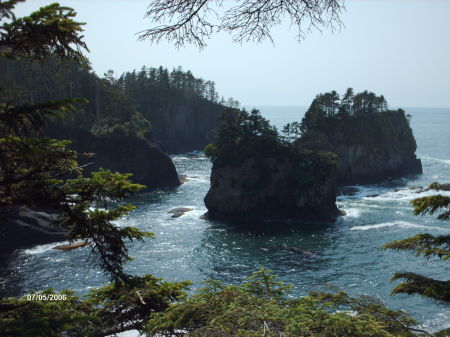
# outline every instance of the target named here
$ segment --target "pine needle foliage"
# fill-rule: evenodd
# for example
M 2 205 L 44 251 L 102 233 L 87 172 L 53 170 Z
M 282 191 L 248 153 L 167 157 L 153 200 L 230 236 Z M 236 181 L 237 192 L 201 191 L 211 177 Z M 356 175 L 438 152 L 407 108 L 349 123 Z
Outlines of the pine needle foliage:
M 438 194 L 433 196 L 426 197 L 415 199 L 411 202 L 414 208 L 414 215 L 423 215 L 428 213 L 432 215 L 437 211 L 441 209 L 447 209 L 436 217 L 440 220 L 448 220 L 450 216 L 450 211 L 448 208 L 450 204 L 450 197 Z
M 130 259 L 125 243 L 126 240 L 141 240 L 152 235 L 130 227 L 118 228 L 113 221 L 124 216 L 135 208 L 129 206 L 112 204 L 142 189 L 144 186 L 131 183 L 130 174 L 120 174 L 105 170 L 93 173 L 91 177 L 82 177 L 82 168 L 78 163 L 79 154 L 69 148 L 70 141 L 35 137 L 50 118 L 75 109 L 73 104 L 83 102 L 83 99 L 65 99 L 35 104 L 12 105 L 6 102 L 0 102 L 0 210 L 3 217 L 7 216 L 9 207 L 20 205 L 54 210 L 62 215 L 61 225 L 67 232 L 67 237 L 70 241 L 85 240 L 90 244 L 94 256 L 99 262 L 104 271 L 115 281 L 127 281 L 130 277 L 123 272 L 123 263 Z M 69 62 L 80 62 L 84 60 L 81 50 L 87 49 L 82 39 L 82 24 L 73 20 L 76 14 L 72 9 L 54 4 L 44 7 L 24 18 L 16 18 L 13 13 L 13 9 L 20 1 L 9 1 L 0 3 L 1 22 L 8 20 L 0 26 L 0 57 L 29 58 L 33 60 L 42 60 L 47 57 Z M 67 178 L 79 174 L 76 179 Z M 94 209 L 90 207 L 103 207 L 103 209 Z
M 63 7 L 56 3 L 43 7 L 27 16 L 22 18 L 16 18 L 13 13 L 13 10 L 17 4 L 26 0 L 11 0 L 0 3 L 0 23 L 4 22 L 0 27 L 0 57 L 17 58 L 26 58 L 42 60 L 55 54 L 64 58 L 72 58 L 79 59 L 83 58 L 82 51 L 88 49 L 81 34 L 83 24 L 73 20 L 76 15 L 74 10 L 68 7 Z M 13 19 L 8 22 L 4 19 Z
M 50 289 L 37 293 L 32 293 L 22 298 L 9 298 L 0 300 L 0 335 L 5 336 L 44 337 L 58 337 L 62 336 L 79 337 L 101 337 L 111 335 L 131 329 L 137 329 L 142 330 L 148 318 L 152 313 L 165 310 L 171 302 L 178 301 L 185 297 L 185 290 L 189 282 L 172 283 L 164 282 L 150 275 L 132 279 L 129 283 L 116 282 L 92 291 L 85 296 L 78 296 L 72 291 L 66 290 L 59 292 Z M 38 300 L 29 300 L 33 296 Z
M 393 289 L 392 293 L 395 294 L 405 293 L 408 294 L 420 294 L 423 296 L 447 302 L 450 302 L 450 281 L 441 281 L 426 277 L 422 275 L 417 274 L 408 272 L 398 272 L 393 276 L 392 281 L 400 279 L 406 280 Z
M 273 126 L 262 116 L 258 110 L 254 109 L 250 112 L 233 108 L 228 108 L 223 110 L 219 118 L 219 128 L 215 140 L 205 148 L 205 154 L 212 160 L 214 167 L 235 166 L 240 165 L 243 161 L 249 158 L 255 158 L 257 162 L 261 162 L 265 158 L 277 158 L 282 161 L 288 158 L 296 158 L 303 173 L 309 169 L 315 172 L 317 180 L 322 179 L 321 173 L 326 175 L 329 171 L 329 167 L 335 165 L 336 161 L 336 156 L 332 153 L 325 151 L 314 151 L 301 147 L 294 139 L 292 132 L 298 128 L 298 124 L 290 125 L 285 128 L 284 136 L 280 136 L 277 129 Z M 315 180 L 311 171 L 310 180 Z
M 409 272 L 396 272 L 392 278 L 392 281 L 400 279 L 405 280 L 395 287 L 392 292 L 394 294 L 404 293 L 409 294 L 417 294 L 445 302 L 450 303 L 450 280 L 437 280 L 417 274 Z M 430 234 L 419 234 L 412 237 L 387 243 L 383 248 L 415 252 L 416 256 L 422 255 L 427 258 L 436 257 L 446 261 L 450 258 L 450 235 L 446 235 L 434 236 Z M 448 220 L 450 215 L 450 197 L 439 194 L 419 198 L 412 200 L 411 203 L 414 208 L 413 213 L 416 215 L 434 214 L 438 211 L 437 219 L 442 220 Z M 450 185 L 435 182 L 428 187 L 428 190 L 446 191 L 450 191 Z
M 69 148 L 71 141 L 37 137 L 38 132 L 44 128 L 50 118 L 74 110 L 74 104 L 84 102 L 75 98 L 41 103 L 16 105 L 0 101 L 0 216 L 7 218 L 10 208 L 23 205 L 40 209 L 49 209 L 60 214 L 61 228 L 65 230 L 68 241 L 83 240 L 90 246 L 92 257 L 113 282 L 108 285 L 92 292 L 84 299 L 69 291 L 57 293 L 50 289 L 38 294 L 37 300 L 26 297 L 17 299 L 0 298 L 0 336 L 105 336 L 132 329 L 143 329 L 145 321 L 151 313 L 163 310 L 172 302 L 181 299 L 189 282 L 168 283 L 149 275 L 138 277 L 127 274 L 124 270 L 124 263 L 131 259 L 125 242 L 152 237 L 152 233 L 144 232 L 132 227 L 118 227 L 114 221 L 127 215 L 135 207 L 121 202 L 128 196 L 141 190 L 144 186 L 131 182 L 131 174 L 116 173 L 103 169 L 86 177 L 82 175 L 83 169 L 78 163 L 79 154 Z M 54 4 L 44 7 L 25 18 L 16 18 L 13 12 L 14 8 L 22 0 L 13 0 L 0 2 L 0 23 L 7 19 L 0 27 L 0 58 L 28 58 L 41 61 L 47 58 L 68 62 L 84 62 L 81 50 L 86 48 L 81 35 L 81 24 L 73 20 L 75 13 L 72 9 Z M 52 298 L 64 296 L 65 301 Z
M 184 336 L 237 337 L 284 336 L 288 337 L 301 336 L 344 336 L 348 337 L 375 336 L 413 336 L 408 326 L 416 323 L 404 313 L 399 311 L 391 311 L 380 303 L 368 298 L 352 298 L 344 293 L 333 294 L 319 293 L 311 293 L 306 297 L 294 298 L 290 296 L 291 286 L 278 281 L 270 271 L 261 269 L 240 285 L 225 285 L 219 282 L 210 280 L 205 282 L 205 287 L 184 301 L 172 305 L 164 312 L 154 314 L 147 323 L 146 333 L 151 336 Z

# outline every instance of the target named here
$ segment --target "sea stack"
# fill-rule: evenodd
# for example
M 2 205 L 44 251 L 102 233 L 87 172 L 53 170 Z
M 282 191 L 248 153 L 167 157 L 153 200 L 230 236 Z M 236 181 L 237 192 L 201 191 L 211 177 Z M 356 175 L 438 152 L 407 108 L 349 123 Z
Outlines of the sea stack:
M 415 153 L 417 146 L 409 122 L 409 118 L 402 109 L 394 110 L 389 110 L 385 98 L 366 91 L 354 95 L 351 87 L 341 99 L 335 91 L 316 96 L 301 122 L 302 136 L 299 143 L 304 143 L 306 147 L 331 151 L 337 154 L 336 180 L 338 185 L 379 183 L 387 179 L 422 173 L 421 161 L 416 157 Z M 309 139 L 320 139 L 320 142 L 314 142 Z
M 335 165 L 336 156 L 331 152 L 303 150 L 292 143 L 283 141 L 265 119 L 255 110 L 250 113 L 237 110 L 228 110 L 221 117 L 221 124 L 216 141 L 206 148 L 206 153 L 212 160 L 211 186 L 205 198 L 205 204 L 208 210 L 208 219 L 215 219 L 239 221 L 295 221 L 300 222 L 314 220 L 333 221 L 340 215 L 335 203 L 336 198 Z

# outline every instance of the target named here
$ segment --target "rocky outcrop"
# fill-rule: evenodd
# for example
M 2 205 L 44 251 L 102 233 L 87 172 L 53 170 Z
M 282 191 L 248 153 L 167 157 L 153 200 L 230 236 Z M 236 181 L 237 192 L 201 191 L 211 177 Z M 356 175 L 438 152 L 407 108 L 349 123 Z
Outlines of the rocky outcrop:
M 58 225 L 60 220 L 57 214 L 50 212 L 39 210 L 35 210 L 22 206 L 15 206 L 8 210 L 6 219 L 0 220 L 2 230 L 0 234 L 0 253 L 8 252 L 18 248 L 25 248 L 40 244 L 43 244 L 65 240 L 65 232 Z
M 80 158 L 80 163 L 85 164 L 90 163 L 84 169 L 84 174 L 88 174 L 93 171 L 103 168 L 123 173 L 133 173 L 132 181 L 145 185 L 149 188 L 175 187 L 180 185 L 180 181 L 174 165 L 171 159 L 162 149 L 158 143 L 150 139 L 143 139 L 123 136 L 121 137 L 98 137 L 93 135 L 89 132 L 78 130 L 75 132 L 67 133 L 62 137 L 49 132 L 50 135 L 59 138 L 72 139 L 72 147 L 80 153 L 94 153 L 94 156 L 86 159 Z
M 179 208 L 175 208 L 167 212 L 170 214 L 172 214 L 172 218 L 178 218 L 184 215 L 184 214 L 193 210 L 192 208 L 184 207 L 177 207 Z
M 415 152 L 417 147 L 413 134 L 403 110 L 370 113 L 362 115 L 330 120 L 321 131 L 326 134 L 331 145 L 330 150 L 338 154 L 336 177 L 338 185 L 377 183 L 387 179 L 413 174 L 422 174 L 422 167 L 420 159 L 416 158 Z
M 348 146 L 340 145 L 334 148 L 339 157 L 337 164 L 337 180 L 340 185 L 349 184 L 367 184 L 380 182 L 387 179 L 399 177 L 412 174 L 418 174 L 422 173 L 422 168 L 421 161 L 415 157 L 414 152 L 405 152 L 400 148 L 390 147 L 375 149 L 369 149 L 363 145 L 352 145 Z
M 324 164 L 324 160 L 311 162 L 309 158 L 302 157 L 294 159 L 286 157 L 284 158 L 267 158 L 261 159 L 249 158 L 236 166 L 221 166 L 213 165 L 211 177 L 211 186 L 205 198 L 205 204 L 208 210 L 207 217 L 211 219 L 238 220 L 286 220 L 301 221 L 318 220 L 333 221 L 340 214 L 335 204 L 335 177 L 333 164 Z
M 195 150 L 203 150 L 205 146 L 213 141 L 218 124 L 218 116 L 223 107 L 218 104 L 200 99 L 195 100 L 185 101 L 181 100 L 167 103 L 164 107 L 164 111 L 144 111 L 143 114 L 151 123 L 154 136 L 163 146 L 165 151 L 172 154 L 183 153 Z

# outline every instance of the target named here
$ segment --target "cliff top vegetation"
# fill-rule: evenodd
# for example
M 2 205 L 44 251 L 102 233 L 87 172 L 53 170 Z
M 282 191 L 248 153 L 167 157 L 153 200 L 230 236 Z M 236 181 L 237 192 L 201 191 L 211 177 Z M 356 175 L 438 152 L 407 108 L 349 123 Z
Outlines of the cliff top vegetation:
M 143 67 L 138 71 L 127 72 L 117 77 L 112 70 L 100 77 L 94 73 L 88 60 L 83 56 L 76 60 L 68 59 L 64 65 L 53 55 L 48 55 L 45 59 L 39 60 L 11 59 L 0 58 L 0 84 L 2 88 L 0 99 L 10 105 L 19 105 L 25 103 L 41 103 L 46 101 L 80 97 L 86 100 L 73 103 L 75 110 L 61 118 L 55 118 L 49 123 L 52 130 L 63 136 L 65 131 L 71 131 L 72 134 L 78 130 L 88 131 L 96 136 L 107 136 L 143 138 L 152 130 L 151 121 L 163 119 L 169 106 L 175 102 L 181 102 L 186 105 L 200 106 L 205 104 L 224 105 L 230 102 L 219 98 L 214 82 L 196 77 L 189 71 L 185 71 L 180 67 L 170 71 L 163 67 Z
M 266 161 L 275 159 L 277 163 L 288 163 L 287 167 L 293 167 L 293 171 L 287 176 L 291 177 L 291 187 L 295 190 L 301 190 L 307 188 L 316 183 L 321 183 L 329 177 L 336 163 L 336 155 L 331 152 L 307 148 L 298 145 L 298 141 L 294 141 L 285 135 L 279 134 L 278 130 L 262 117 L 259 111 L 254 109 L 250 113 L 245 110 L 227 109 L 221 113 L 219 128 L 215 141 L 205 148 L 205 154 L 213 161 L 213 169 L 224 167 L 238 167 L 248 160 L 252 160 L 252 167 L 263 179 L 261 183 L 256 182 L 252 185 L 245 188 L 248 191 L 262 187 L 258 184 L 263 183 L 272 172 Z
M 395 110 L 390 110 L 386 100 L 383 95 L 378 96 L 372 92 L 366 91 L 354 94 L 353 89 L 349 88 L 342 97 L 335 91 L 317 95 L 306 112 L 300 124 L 292 123 L 289 130 L 290 134 L 301 134 L 303 139 L 309 141 L 309 146 L 313 145 L 310 139 L 312 134 L 317 141 L 316 148 L 331 149 L 337 144 L 352 144 L 367 145 L 372 148 L 386 145 L 395 146 L 399 140 L 399 129 L 404 127 L 411 133 L 411 137 L 403 137 L 402 141 L 408 142 L 414 153 L 416 146 L 412 136 L 412 131 L 409 126 L 409 115 L 405 115 L 405 111 L 401 109 Z
M 236 166 L 244 160 L 250 158 L 271 158 L 285 159 L 316 160 L 323 161 L 324 165 L 334 164 L 335 157 L 332 153 L 312 151 L 312 150 L 296 146 L 295 138 L 290 137 L 291 134 L 283 130 L 283 135 L 263 117 L 258 110 L 254 109 L 249 113 L 244 109 L 242 110 L 229 108 L 224 110 L 220 116 L 219 127 L 215 141 L 205 148 L 205 153 L 213 162 L 216 167 L 227 166 Z

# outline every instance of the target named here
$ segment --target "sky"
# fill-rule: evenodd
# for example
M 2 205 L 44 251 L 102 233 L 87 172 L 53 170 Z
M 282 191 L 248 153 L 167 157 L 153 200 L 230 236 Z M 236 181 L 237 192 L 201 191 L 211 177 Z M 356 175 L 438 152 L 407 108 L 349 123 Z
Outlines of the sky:
M 313 32 L 298 43 L 294 29 L 290 30 L 288 25 L 281 25 L 273 31 L 274 45 L 270 42 L 235 44 L 228 34 L 214 35 L 203 50 L 190 46 L 178 49 L 168 42 L 152 44 L 148 41 L 138 41 L 137 33 L 150 27 L 151 23 L 143 17 L 150 0 L 58 0 L 61 4 L 75 9 L 78 13 L 77 20 L 85 23 L 85 40 L 90 50 L 88 56 L 96 73 L 101 76 L 110 68 L 118 77 L 121 73 L 146 66 L 174 68 L 179 66 L 206 80 L 214 80 L 219 96 L 232 97 L 244 105 L 307 106 L 318 93 L 334 90 L 343 93 L 348 86 L 358 91 L 368 90 L 384 95 L 392 107 L 450 107 L 450 7 L 450 0 L 347 0 L 341 18 L 344 24 L 340 31 Z M 28 0 L 17 7 L 16 16 L 23 16 L 40 7 L 55 1 Z

